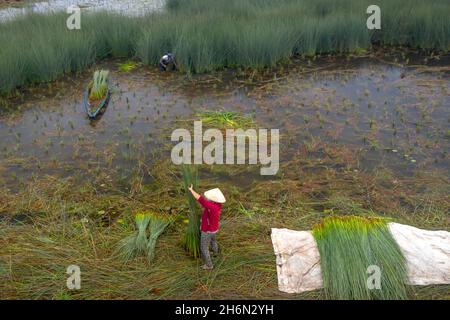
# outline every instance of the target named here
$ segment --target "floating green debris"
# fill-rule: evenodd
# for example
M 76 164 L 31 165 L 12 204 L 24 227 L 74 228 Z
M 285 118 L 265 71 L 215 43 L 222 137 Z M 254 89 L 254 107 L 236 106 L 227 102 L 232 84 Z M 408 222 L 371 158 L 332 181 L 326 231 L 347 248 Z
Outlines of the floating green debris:
M 119 71 L 126 72 L 132 71 L 133 70 L 137 67 L 138 63 L 138 62 L 130 60 L 129 61 L 122 63 L 118 64 Z
M 208 111 L 197 114 L 197 115 L 203 123 L 217 128 L 245 128 L 251 126 L 253 123 L 253 118 L 249 115 L 242 115 L 236 112 L 232 111 Z
M 164 216 L 155 214 L 151 214 L 150 216 L 149 229 L 150 233 L 147 244 L 147 253 L 148 261 L 151 262 L 154 260 L 155 254 L 156 242 L 160 235 L 164 232 L 166 228 L 173 220 L 169 217 Z

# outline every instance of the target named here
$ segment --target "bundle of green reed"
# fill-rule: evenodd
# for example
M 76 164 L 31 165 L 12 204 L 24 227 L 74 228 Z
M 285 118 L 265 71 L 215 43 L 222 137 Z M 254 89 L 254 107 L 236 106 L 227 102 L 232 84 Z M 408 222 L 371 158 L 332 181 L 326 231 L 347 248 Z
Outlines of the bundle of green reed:
M 195 166 L 191 166 L 183 165 L 182 169 L 183 177 L 183 183 L 187 198 L 188 202 L 189 210 L 189 220 L 187 228 L 182 240 L 183 245 L 186 250 L 187 251 L 196 258 L 200 256 L 200 215 L 198 205 L 195 199 L 189 191 L 188 189 L 191 184 L 193 185 L 194 189 L 198 189 L 198 171 Z
M 146 254 L 147 250 L 147 240 L 146 229 L 149 224 L 150 220 L 150 214 L 144 212 L 140 212 L 135 215 L 135 222 L 137 230 L 132 234 L 128 236 L 120 241 L 117 248 L 117 252 L 119 257 L 126 261 L 130 260 L 140 255 Z
M 141 255 L 146 253 L 147 245 L 147 235 L 146 231 L 148 226 L 151 219 L 151 215 L 149 213 L 145 212 L 139 212 L 141 213 L 137 213 L 135 218 L 136 220 L 136 225 L 138 229 L 138 231 L 136 239 L 136 250 L 138 255 Z
M 98 70 L 94 72 L 94 74 L 93 79 L 90 84 L 90 89 L 89 100 L 94 101 L 103 99 L 106 95 L 108 88 L 108 83 L 109 71 L 107 70 Z
M 147 257 L 149 262 L 152 262 L 155 256 L 155 252 L 156 244 L 158 237 L 163 233 L 166 228 L 172 221 L 171 217 L 160 216 L 162 215 L 151 214 L 150 217 L 149 228 L 150 234 L 147 243 Z
M 313 234 L 317 243 L 320 254 L 320 261 L 326 298 L 337 299 L 407 299 L 407 289 L 405 284 L 407 279 L 406 262 L 396 242 L 390 233 L 385 220 L 374 217 L 370 218 L 353 216 L 345 216 L 341 217 L 333 216 L 325 219 L 313 228 Z M 382 284 L 379 288 L 368 285 L 369 272 L 371 265 L 379 268 L 381 277 L 379 284 Z

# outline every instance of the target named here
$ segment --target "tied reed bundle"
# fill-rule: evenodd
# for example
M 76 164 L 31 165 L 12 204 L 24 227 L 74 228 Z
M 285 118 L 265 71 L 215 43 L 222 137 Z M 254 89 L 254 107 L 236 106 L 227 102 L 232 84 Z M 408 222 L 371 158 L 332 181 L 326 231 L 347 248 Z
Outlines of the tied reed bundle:
M 183 177 L 183 184 L 186 194 L 188 202 L 189 210 L 189 220 L 187 228 L 182 240 L 183 247 L 192 255 L 196 258 L 200 256 L 200 215 L 196 201 L 187 188 L 192 184 L 195 190 L 198 186 L 198 169 L 194 166 L 186 166 L 186 165 L 182 167 Z
M 149 262 L 154 261 L 156 245 L 158 238 L 172 221 L 170 217 L 149 212 L 138 212 L 135 216 L 136 231 L 119 242 L 117 249 L 118 256 L 127 261 L 139 256 L 147 256 Z
M 105 70 L 98 70 L 94 72 L 94 74 L 93 79 L 90 84 L 90 91 L 89 98 L 91 101 L 95 101 L 103 99 L 106 96 L 108 88 L 108 83 L 109 71 Z
M 406 284 L 407 276 L 405 260 L 396 242 L 390 233 L 385 220 L 373 217 L 369 218 L 354 216 L 347 216 L 343 217 L 333 216 L 325 219 L 313 228 L 313 234 L 316 240 L 320 254 L 321 267 L 326 298 L 337 299 L 407 299 L 407 294 Z M 369 276 L 368 271 L 369 266 L 377 266 L 381 272 L 380 288 L 372 288 L 367 284 Z
M 149 262 L 152 262 L 154 259 L 157 240 L 161 234 L 165 231 L 166 227 L 172 223 L 172 219 L 170 217 L 160 216 L 162 215 L 151 214 L 150 217 L 149 228 L 150 234 L 147 243 L 147 257 Z

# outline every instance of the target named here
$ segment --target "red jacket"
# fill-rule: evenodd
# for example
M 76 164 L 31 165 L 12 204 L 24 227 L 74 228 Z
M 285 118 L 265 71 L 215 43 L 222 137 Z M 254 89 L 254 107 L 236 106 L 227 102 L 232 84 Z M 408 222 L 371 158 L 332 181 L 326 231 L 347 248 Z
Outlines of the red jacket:
M 202 232 L 215 232 L 219 230 L 219 222 L 222 204 L 217 203 L 207 200 L 201 195 L 198 201 L 204 208 L 204 210 L 201 219 L 201 228 L 200 228 Z

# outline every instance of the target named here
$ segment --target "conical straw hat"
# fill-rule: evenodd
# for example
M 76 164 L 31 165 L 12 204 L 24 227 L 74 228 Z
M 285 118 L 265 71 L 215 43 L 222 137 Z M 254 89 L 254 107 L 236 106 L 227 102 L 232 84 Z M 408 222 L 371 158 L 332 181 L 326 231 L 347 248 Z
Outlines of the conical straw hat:
M 226 201 L 226 200 L 223 194 L 219 188 L 215 188 L 205 192 L 204 195 L 208 200 L 218 203 L 225 203 Z

